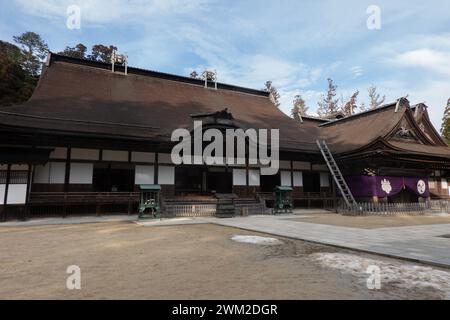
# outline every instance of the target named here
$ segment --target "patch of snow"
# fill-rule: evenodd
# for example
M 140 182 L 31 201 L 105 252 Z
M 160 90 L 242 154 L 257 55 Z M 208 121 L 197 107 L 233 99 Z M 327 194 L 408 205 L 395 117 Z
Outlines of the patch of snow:
M 371 259 L 352 254 L 336 253 L 316 253 L 309 255 L 313 260 L 321 264 L 322 266 L 340 270 L 342 272 L 351 274 L 365 280 L 369 277 L 369 274 L 366 272 L 369 266 L 378 266 L 381 271 L 381 285 L 386 284 L 409 290 L 430 288 L 441 292 L 443 298 L 450 299 L 450 272 L 428 267 L 398 262 L 389 262 Z
M 237 242 L 244 243 L 262 245 L 280 245 L 284 243 L 280 240 L 275 238 L 256 236 L 252 236 L 236 235 L 230 239 Z

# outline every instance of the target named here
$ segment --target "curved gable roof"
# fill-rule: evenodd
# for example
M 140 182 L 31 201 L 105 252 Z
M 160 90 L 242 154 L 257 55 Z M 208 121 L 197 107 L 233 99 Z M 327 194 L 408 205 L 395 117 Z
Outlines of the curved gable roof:
M 187 78 L 130 68 L 127 76 L 119 72 L 113 73 L 103 64 L 53 55 L 51 64 L 44 69 L 39 83 L 31 99 L 22 105 L 0 108 L 0 122 L 8 125 L 13 123 L 19 126 L 42 128 L 65 131 L 90 132 L 149 138 L 157 136 L 161 139 L 170 139 L 171 132 L 178 128 L 189 128 L 192 124 L 191 114 L 218 112 L 227 108 L 242 128 L 269 129 L 280 129 L 280 148 L 315 150 L 314 142 L 318 135 L 318 122 L 306 121 L 302 124 L 290 118 L 272 104 L 266 92 L 220 84 L 217 90 L 204 87 L 204 82 Z

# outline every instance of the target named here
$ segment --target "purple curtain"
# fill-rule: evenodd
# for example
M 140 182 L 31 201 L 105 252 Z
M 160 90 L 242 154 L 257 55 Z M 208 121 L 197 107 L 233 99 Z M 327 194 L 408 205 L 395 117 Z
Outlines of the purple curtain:
M 373 176 L 348 176 L 346 179 L 348 185 L 355 197 L 371 197 L 376 196 L 381 198 L 386 197 L 395 196 L 403 190 L 406 189 L 418 196 L 427 198 L 429 195 L 428 178 L 414 177 L 403 177 L 381 176 L 371 177 Z

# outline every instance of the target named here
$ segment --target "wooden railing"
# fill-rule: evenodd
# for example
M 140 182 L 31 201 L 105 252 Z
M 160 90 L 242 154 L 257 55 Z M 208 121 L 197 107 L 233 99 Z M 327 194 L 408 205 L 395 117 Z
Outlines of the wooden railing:
M 308 199 L 314 200 L 333 199 L 333 194 L 329 192 L 298 192 L 294 191 L 292 194 L 292 198 L 295 200 L 310 200 Z M 273 192 L 261 192 L 256 195 L 261 199 L 270 200 L 274 200 L 274 197 Z
M 336 211 L 345 215 L 417 215 L 450 213 L 450 201 L 444 200 L 433 200 L 417 203 L 380 203 L 366 202 L 348 206 L 347 204 L 340 202 Z
M 139 200 L 139 193 L 133 193 L 135 192 L 127 193 L 123 192 L 111 193 L 83 192 L 55 193 L 52 193 L 31 193 L 30 198 L 30 205 L 40 205 L 44 204 L 46 205 L 79 204 L 105 204 L 128 203 L 129 201 L 136 202 Z

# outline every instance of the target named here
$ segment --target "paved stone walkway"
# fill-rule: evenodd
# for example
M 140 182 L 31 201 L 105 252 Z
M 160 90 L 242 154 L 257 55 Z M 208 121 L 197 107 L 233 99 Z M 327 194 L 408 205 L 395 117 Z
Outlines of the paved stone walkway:
M 136 216 L 123 216 L 86 217 L 61 219 L 57 218 L 34 220 L 23 222 L 13 222 L 1 223 L 0 227 L 25 227 L 45 225 L 73 224 L 134 221 L 140 225 L 150 227 L 176 225 L 209 223 L 243 229 L 251 231 L 266 233 L 278 236 L 308 241 L 378 254 L 446 267 L 450 269 L 450 238 L 444 238 L 443 235 L 450 235 L 450 224 L 445 224 L 367 229 L 363 229 L 329 225 L 299 222 L 298 218 L 307 216 L 292 215 L 270 216 L 255 216 L 226 219 L 210 218 L 189 218 L 136 221 Z M 297 217 L 296 221 L 290 220 Z
M 289 216 L 251 216 L 253 217 L 226 219 L 208 219 L 211 223 L 281 236 L 358 250 L 400 258 L 446 267 L 450 267 L 450 238 L 444 238 L 440 236 L 450 234 L 450 224 L 425 225 L 419 226 L 385 228 L 373 229 L 362 229 L 292 221 Z

